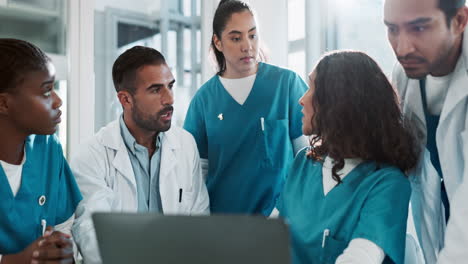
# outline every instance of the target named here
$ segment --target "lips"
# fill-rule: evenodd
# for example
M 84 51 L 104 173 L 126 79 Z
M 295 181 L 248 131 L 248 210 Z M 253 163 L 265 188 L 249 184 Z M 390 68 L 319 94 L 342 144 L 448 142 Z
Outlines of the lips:
M 242 58 L 241 57 L 241 61 L 246 62 L 244 63 L 248 63 L 254 60 L 255 59 L 251 56 L 247 56 Z
M 61 122 L 61 119 L 62 111 L 59 110 L 59 111 L 54 119 L 54 123 L 58 123 L 57 124 Z
M 408 68 L 417 66 L 425 62 L 425 59 L 420 57 L 414 56 L 401 56 L 403 57 L 398 57 L 398 61 L 402 64 L 403 67 Z
M 164 121 L 170 121 L 172 119 L 173 111 L 171 110 L 169 111 L 168 111 L 160 115 L 161 119 Z

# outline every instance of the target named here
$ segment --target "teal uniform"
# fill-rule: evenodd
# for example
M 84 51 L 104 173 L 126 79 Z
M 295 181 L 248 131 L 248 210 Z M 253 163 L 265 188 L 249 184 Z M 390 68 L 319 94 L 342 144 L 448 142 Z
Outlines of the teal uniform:
M 273 209 L 283 185 L 285 176 L 294 157 L 291 141 L 302 135 L 301 118 L 301 108 L 298 101 L 308 88 L 305 82 L 294 72 L 264 63 L 259 63 L 256 79 L 249 95 L 243 105 L 238 104 L 222 85 L 217 75 L 212 78 L 201 87 L 194 97 L 188 110 L 184 126 L 195 137 L 201 158 L 209 160 L 209 168 L 206 182 L 209 194 L 212 213 L 245 213 L 269 215 Z
M 19 253 L 42 235 L 41 220 L 46 220 L 47 226 L 54 226 L 62 223 L 69 219 L 74 213 L 76 208 L 82 197 L 71 171 L 63 155 L 62 149 L 60 144 L 55 136 L 31 135 L 26 139 L 25 146 L 26 159 L 22 171 L 22 176 L 20 188 L 16 196 L 14 196 L 3 168 L 0 165 L 0 255 Z
M 344 178 L 342 183 L 334 188 L 324 197 L 322 178 L 322 163 L 306 158 L 306 148 L 297 155 L 293 164 L 277 206 L 281 216 L 289 222 L 292 241 L 293 263 L 335 263 L 336 258 L 341 255 L 352 239 L 361 238 L 369 240 L 381 247 L 386 255 L 384 263 L 404 263 L 404 256 L 406 229 L 409 201 L 411 191 L 409 182 L 402 171 L 392 166 L 378 165 L 374 162 L 363 162 L 355 168 Z M 328 230 L 328 236 L 323 234 Z

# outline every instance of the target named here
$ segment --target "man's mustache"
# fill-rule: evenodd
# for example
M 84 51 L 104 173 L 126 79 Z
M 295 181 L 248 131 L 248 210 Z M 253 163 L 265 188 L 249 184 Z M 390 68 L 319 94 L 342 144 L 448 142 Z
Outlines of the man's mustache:
M 397 57 L 398 61 L 403 62 L 411 61 L 414 62 L 421 63 L 426 62 L 426 59 L 422 57 L 411 55 L 408 55 L 404 56 L 399 56 Z
M 169 112 L 174 110 L 173 106 L 167 106 L 159 112 L 159 115 L 163 115 Z

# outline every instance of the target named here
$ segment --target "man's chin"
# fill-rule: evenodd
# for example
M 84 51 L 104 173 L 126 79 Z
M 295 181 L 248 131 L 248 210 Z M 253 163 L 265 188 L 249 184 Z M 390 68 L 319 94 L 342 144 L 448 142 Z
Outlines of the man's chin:
M 169 130 L 171 126 L 171 122 L 167 123 L 169 124 L 164 124 L 161 126 L 161 130 L 159 131 L 164 132 L 165 132 Z
M 408 77 L 408 78 L 415 79 L 421 79 L 425 78 L 428 74 L 428 72 L 424 70 L 420 69 L 410 68 L 404 68 L 405 72 Z

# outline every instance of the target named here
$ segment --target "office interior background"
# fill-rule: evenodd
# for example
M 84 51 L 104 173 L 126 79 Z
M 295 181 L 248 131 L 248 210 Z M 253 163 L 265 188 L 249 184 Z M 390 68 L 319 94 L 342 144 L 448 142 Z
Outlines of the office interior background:
M 56 88 L 63 101 L 62 109 L 64 116 L 57 132 L 66 153 L 69 157 L 80 143 L 90 137 L 103 126 L 120 115 L 121 107 L 116 97 L 111 75 L 112 63 L 125 50 L 135 45 L 143 45 L 155 48 L 163 53 L 176 79 L 175 96 L 175 125 L 182 125 L 190 100 L 198 88 L 215 73 L 209 49 L 212 32 L 212 19 L 219 0 L 0 0 L 0 37 L 20 38 L 36 44 L 50 56 L 56 68 Z M 364 51 L 371 55 L 389 76 L 396 60 L 386 38 L 386 29 L 383 23 L 383 0 L 249 0 L 250 5 L 256 10 L 260 37 L 270 63 L 294 70 L 305 79 L 323 52 L 339 49 L 352 49 Z

